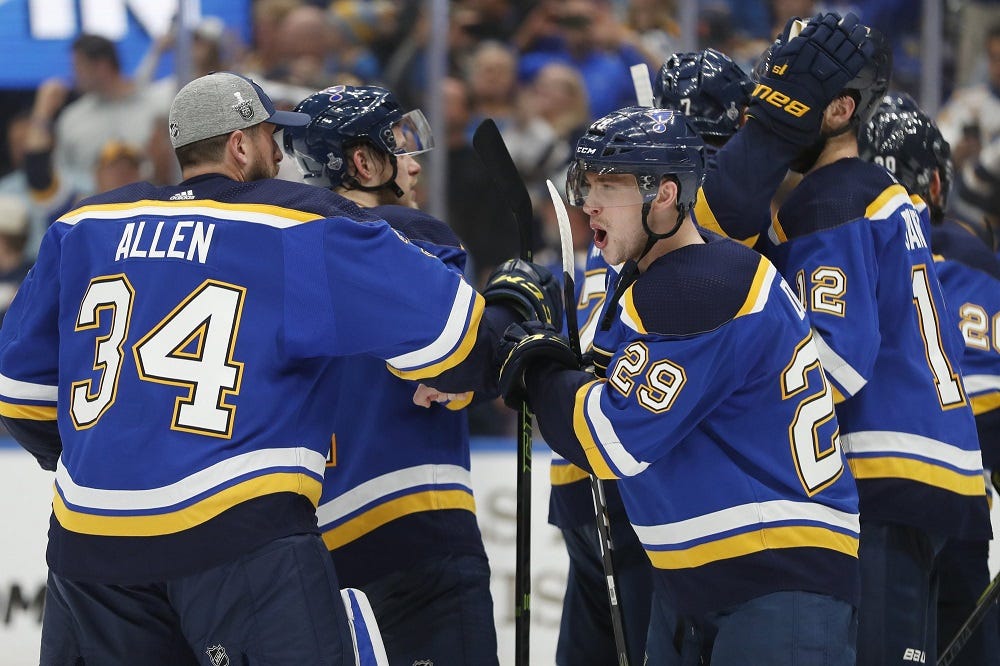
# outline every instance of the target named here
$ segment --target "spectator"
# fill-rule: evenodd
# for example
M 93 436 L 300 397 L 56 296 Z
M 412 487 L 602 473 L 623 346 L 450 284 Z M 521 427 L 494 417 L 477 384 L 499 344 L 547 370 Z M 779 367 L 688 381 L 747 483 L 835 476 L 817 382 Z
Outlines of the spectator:
M 20 197 L 4 194 L 0 196 L 0 324 L 13 298 L 28 272 L 32 263 L 25 251 L 29 228 L 29 205 Z
M 957 89 L 938 117 L 938 125 L 943 136 L 953 148 L 952 157 L 956 169 L 960 169 L 966 162 L 976 158 L 982 146 L 1000 136 L 1000 22 L 989 29 L 984 43 L 989 65 L 988 82 Z
M 86 195 L 94 192 L 94 167 L 101 150 L 109 140 L 116 139 L 135 145 L 144 145 L 149 137 L 153 121 L 159 109 L 152 98 L 122 74 L 115 44 L 102 36 L 83 34 L 73 42 L 72 51 L 75 87 L 83 95 L 64 109 L 55 124 L 53 162 L 56 166 L 60 178 L 80 193 Z M 59 85 L 51 80 L 50 85 Z

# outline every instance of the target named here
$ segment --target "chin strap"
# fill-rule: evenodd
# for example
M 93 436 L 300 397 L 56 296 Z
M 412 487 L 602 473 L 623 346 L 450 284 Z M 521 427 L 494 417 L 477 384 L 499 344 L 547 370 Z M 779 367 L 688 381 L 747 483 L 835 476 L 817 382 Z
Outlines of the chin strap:
M 386 182 L 382 184 L 373 186 L 366 186 L 361 184 L 355 176 L 351 176 L 345 175 L 342 181 L 345 187 L 350 189 L 368 192 L 376 192 L 385 189 L 389 189 L 398 198 L 403 198 L 404 194 L 403 190 L 399 187 L 395 180 L 398 173 L 398 164 L 396 156 L 390 153 L 389 158 L 392 168 L 392 173 L 390 179 Z
M 600 324 L 600 330 L 608 330 L 617 308 L 618 303 L 624 292 L 638 277 L 639 273 L 638 264 L 659 240 L 670 238 L 678 232 L 693 205 L 678 205 L 678 216 L 675 224 L 667 233 L 657 233 L 652 231 L 648 224 L 648 214 L 651 208 L 651 202 L 643 204 L 642 213 L 642 222 L 643 228 L 647 235 L 647 240 L 644 248 L 637 259 L 626 261 L 623 265 L 610 302 L 606 308 Z

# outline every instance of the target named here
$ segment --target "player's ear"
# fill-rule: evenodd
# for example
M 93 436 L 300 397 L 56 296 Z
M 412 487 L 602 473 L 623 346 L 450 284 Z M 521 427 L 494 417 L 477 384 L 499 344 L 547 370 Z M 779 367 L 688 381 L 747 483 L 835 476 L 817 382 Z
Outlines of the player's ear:
M 679 191 L 677 182 L 671 178 L 663 177 L 661 181 L 654 204 L 657 207 L 672 208 L 676 205 Z
M 837 130 L 849 123 L 856 107 L 856 103 L 854 97 L 848 94 L 842 94 L 831 101 L 824 112 L 824 125 L 832 130 Z
M 228 156 L 241 166 L 245 166 L 250 160 L 249 153 L 250 137 L 244 130 L 234 130 L 228 137 L 225 149 Z

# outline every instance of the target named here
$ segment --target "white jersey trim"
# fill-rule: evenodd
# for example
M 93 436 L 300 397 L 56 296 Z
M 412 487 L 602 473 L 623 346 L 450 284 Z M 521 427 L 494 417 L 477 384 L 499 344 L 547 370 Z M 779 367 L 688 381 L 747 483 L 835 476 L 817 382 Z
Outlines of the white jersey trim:
M 0 396 L 4 396 L 17 399 L 46 401 L 56 403 L 58 394 L 58 386 L 33 383 L 16 380 L 0 374 Z
M 466 332 L 467 320 L 474 303 L 476 293 L 468 283 L 462 280 L 459 284 L 448 319 L 440 335 L 430 344 L 422 348 L 388 359 L 387 363 L 400 371 L 406 371 L 429 365 L 446 357 L 459 345 Z
M 965 450 L 953 445 L 915 434 L 887 431 L 859 431 L 841 435 L 841 441 L 845 455 L 871 454 L 883 454 L 887 456 L 910 456 L 917 455 L 944 463 L 961 470 L 979 473 L 983 468 L 980 450 Z
M 963 379 L 967 393 L 974 394 L 994 390 L 1000 390 L 1000 376 L 994 375 L 981 374 L 979 375 L 965 375 Z
M 732 530 L 741 528 L 785 521 L 821 523 L 857 534 L 860 529 L 858 514 L 840 511 L 816 502 L 802 502 L 787 500 L 776 500 L 759 503 L 748 503 L 677 522 L 651 526 L 633 525 L 639 539 L 645 546 L 675 545 L 698 540 Z
M 598 382 L 586 397 L 586 413 L 596 435 L 598 444 L 604 452 L 605 456 L 617 469 L 623 476 L 634 476 L 644 471 L 650 463 L 637 460 L 623 446 L 610 420 L 604 413 L 601 407 L 601 399 L 605 387 L 604 383 Z
M 129 217 L 150 216 L 175 218 L 196 216 L 219 220 L 252 223 L 278 228 L 287 228 L 303 224 L 302 217 L 285 216 L 243 209 L 231 209 L 223 207 L 191 206 L 179 206 L 173 201 L 163 205 L 142 205 L 132 206 L 117 204 L 109 204 L 107 209 L 87 206 L 75 213 L 69 213 L 56 221 L 72 226 L 87 219 L 101 219 L 122 220 Z M 322 219 L 321 215 L 314 215 L 315 219 Z
M 166 486 L 139 490 L 101 489 L 78 485 L 72 478 L 61 458 L 56 473 L 56 482 L 67 503 L 83 508 L 109 510 L 146 510 L 166 508 L 182 503 L 238 477 L 273 468 L 300 468 L 322 478 L 326 462 L 326 456 L 309 449 L 298 447 L 264 449 L 235 456 L 219 462 Z
M 844 359 L 837 354 L 826 342 L 817 330 L 813 329 L 813 339 L 818 348 L 820 361 L 827 374 L 832 378 L 851 396 L 859 392 L 866 385 L 867 380 Z
M 868 217 L 871 220 L 877 220 L 886 219 L 892 216 L 900 207 L 912 205 L 909 195 L 904 191 L 893 196 L 880 208 Z
M 437 486 L 451 484 L 459 484 L 471 488 L 472 484 L 470 471 L 460 465 L 441 465 L 428 464 L 401 469 L 376 477 L 357 486 L 339 496 L 319 505 L 317 512 L 318 523 L 321 527 L 337 521 L 383 498 L 406 490 L 423 486 Z

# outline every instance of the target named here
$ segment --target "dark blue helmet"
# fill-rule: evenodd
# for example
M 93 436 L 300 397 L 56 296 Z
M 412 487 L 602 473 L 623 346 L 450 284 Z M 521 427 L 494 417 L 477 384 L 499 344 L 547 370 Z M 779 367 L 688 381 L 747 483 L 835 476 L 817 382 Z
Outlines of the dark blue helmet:
M 704 142 L 687 117 L 678 111 L 645 107 L 628 107 L 611 113 L 594 122 L 579 140 L 575 149 L 574 160 L 567 175 L 567 199 L 575 205 L 583 205 L 588 192 L 585 173 L 608 174 L 630 174 L 635 176 L 644 204 L 654 199 L 664 176 L 673 176 L 679 184 L 678 205 L 683 211 L 692 207 L 705 173 Z
M 421 111 L 415 110 L 404 114 L 394 95 L 386 89 L 374 86 L 352 86 L 338 85 L 319 91 L 296 105 L 296 111 L 307 113 L 312 119 L 305 127 L 286 128 L 283 140 L 285 152 L 294 159 L 306 182 L 326 187 L 336 187 L 344 182 L 347 168 L 346 149 L 365 142 L 387 155 L 417 154 L 433 148 L 433 139 L 427 122 Z M 397 125 L 402 132 L 401 142 L 394 131 Z
M 749 76 L 728 56 L 712 48 L 708 48 L 698 52 L 673 54 L 663 64 L 654 83 L 654 103 L 656 107 L 679 110 L 689 117 L 702 138 L 715 137 L 728 140 L 739 128 L 741 116 L 749 101 L 753 85 Z
M 917 194 L 930 205 L 930 184 L 936 169 L 941 180 L 941 199 L 939 209 L 944 209 L 952 178 L 952 167 L 950 157 L 950 147 L 933 121 L 908 96 L 886 95 L 875 110 L 869 122 L 859 133 L 858 142 L 860 158 L 885 166 L 911 194 Z
M 887 91 L 891 79 L 893 59 L 891 45 L 886 37 L 879 31 L 869 27 L 868 38 L 875 46 L 874 55 L 854 78 L 844 86 L 844 90 L 854 96 L 856 108 L 851 120 L 855 127 L 863 127 L 867 125 L 873 113 Z

